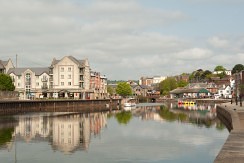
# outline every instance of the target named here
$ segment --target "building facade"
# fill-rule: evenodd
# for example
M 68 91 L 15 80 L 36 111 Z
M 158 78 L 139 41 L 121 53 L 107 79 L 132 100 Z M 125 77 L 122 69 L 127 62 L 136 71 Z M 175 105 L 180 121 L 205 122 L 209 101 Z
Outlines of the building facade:
M 62 60 L 57 60 L 54 58 L 51 64 L 49 73 L 50 77 L 50 84 L 49 93 L 50 97 L 57 98 L 61 98 L 90 99 L 90 93 L 94 92 L 90 89 L 90 68 L 89 64 L 88 59 L 82 60 L 78 60 L 75 58 L 71 56 L 66 56 L 61 59 Z
M 103 75 L 102 75 L 98 72 L 91 72 L 90 83 L 90 89 L 94 90 L 92 91 L 94 92 L 90 94 L 92 95 L 90 95 L 92 99 L 102 99 L 107 98 L 107 78 Z
M 22 99 L 50 98 L 59 98 L 82 99 L 99 99 L 107 97 L 107 78 L 99 73 L 95 73 L 91 72 L 90 66 L 88 60 L 89 59 L 79 60 L 71 56 L 66 56 L 59 60 L 54 58 L 52 62 L 50 67 L 38 68 L 10 68 L 7 73 L 11 76 L 16 89 L 19 93 L 19 98 Z M 3 69 L 6 73 L 7 68 Z
M 19 93 L 19 99 L 30 99 L 41 98 L 47 94 L 48 87 L 49 83 L 49 73 L 48 75 L 49 69 L 46 67 L 43 68 L 10 68 L 8 71 L 8 73 L 12 79 L 13 83 L 15 87 L 15 91 L 18 91 Z

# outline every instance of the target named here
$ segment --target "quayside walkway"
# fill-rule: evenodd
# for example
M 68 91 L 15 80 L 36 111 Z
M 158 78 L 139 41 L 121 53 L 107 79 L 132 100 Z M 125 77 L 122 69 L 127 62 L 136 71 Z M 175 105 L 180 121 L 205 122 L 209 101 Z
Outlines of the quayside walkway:
M 215 160 L 214 163 L 243 163 L 244 161 L 244 106 L 240 107 L 240 104 L 236 105 L 235 103 L 231 104 L 232 103 L 224 103 L 217 106 L 217 112 L 218 116 L 221 120 L 226 126 L 230 132 L 230 134 L 222 148 Z

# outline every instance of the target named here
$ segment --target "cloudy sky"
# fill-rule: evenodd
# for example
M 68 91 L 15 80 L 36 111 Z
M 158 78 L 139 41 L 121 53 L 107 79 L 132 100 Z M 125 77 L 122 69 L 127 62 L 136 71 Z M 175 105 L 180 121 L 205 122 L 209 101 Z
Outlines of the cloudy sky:
M 5 60 L 9 58 L 15 61 L 16 54 L 18 54 L 18 67 L 45 67 L 49 66 L 53 58 L 59 59 L 70 54 L 78 59 L 88 58 L 92 69 L 106 75 L 110 80 L 129 79 L 138 79 L 142 76 L 153 76 L 157 75 L 166 76 L 180 74 L 184 72 L 191 72 L 199 68 L 213 70 L 216 65 L 222 65 L 228 69 L 232 69 L 235 64 L 240 63 L 244 64 L 244 23 L 243 19 L 244 11 L 244 0 L 0 0 L 0 59 Z

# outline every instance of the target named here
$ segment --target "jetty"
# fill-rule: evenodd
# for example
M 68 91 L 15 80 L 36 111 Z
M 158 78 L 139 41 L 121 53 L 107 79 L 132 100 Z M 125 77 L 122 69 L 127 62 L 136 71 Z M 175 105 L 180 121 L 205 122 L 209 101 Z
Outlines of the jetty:
M 244 161 L 244 107 L 239 105 L 237 105 L 234 103 L 223 103 L 218 105 L 217 106 L 217 115 L 219 119 L 223 122 L 229 131 L 230 133 L 226 141 L 221 150 L 217 156 L 214 162 L 215 163 L 231 163 L 229 162 L 238 163 L 243 163 Z

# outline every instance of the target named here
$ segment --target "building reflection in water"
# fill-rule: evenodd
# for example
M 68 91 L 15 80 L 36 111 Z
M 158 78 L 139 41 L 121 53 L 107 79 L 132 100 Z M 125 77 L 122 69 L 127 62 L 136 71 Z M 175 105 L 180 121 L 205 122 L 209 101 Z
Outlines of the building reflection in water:
M 204 126 L 208 128 L 212 126 L 213 127 L 215 127 L 220 130 L 224 129 L 225 127 L 217 117 L 216 108 L 216 104 L 211 104 L 189 105 L 179 105 L 176 103 L 169 103 L 159 106 L 141 106 L 134 110 L 132 110 L 133 116 L 135 116 L 139 117 L 143 120 L 151 120 L 163 122 L 164 121 L 177 121 L 181 123 L 190 123 L 199 126 Z
M 219 130 L 223 130 L 225 127 L 218 119 L 216 113 L 216 105 L 212 104 L 206 104 L 191 106 L 178 106 L 178 104 L 171 103 L 158 106 L 140 106 L 130 111 L 129 118 L 127 114 L 120 114 L 124 112 L 119 111 L 107 113 L 91 113 L 87 114 L 73 113 L 50 113 L 42 114 L 20 115 L 14 117 L 13 123 L 11 118 L 7 123 L 0 125 L 0 131 L 6 135 L 7 130 L 11 138 L 0 142 L 0 147 L 2 148 L 11 149 L 13 145 L 13 139 L 18 141 L 33 142 L 35 141 L 40 142 L 42 141 L 49 142 L 53 150 L 61 151 L 66 154 L 73 153 L 78 150 L 88 150 L 92 136 L 100 136 L 102 129 L 107 126 L 107 118 L 111 116 L 115 116 L 118 122 L 127 119 L 126 123 L 130 123 L 130 118 L 137 117 L 142 120 L 150 120 L 162 122 L 170 122 L 189 123 L 200 127 L 204 126 L 208 128 L 211 127 L 215 127 Z M 12 134 L 12 141 L 11 139 Z
M 15 135 L 17 139 L 23 140 L 27 142 L 34 141 L 49 141 L 53 149 L 54 150 L 58 150 L 63 152 L 67 154 L 75 152 L 77 150 L 87 150 L 90 142 L 91 136 L 95 136 L 100 134 L 102 128 L 107 125 L 107 113 L 91 113 L 89 114 L 72 114 L 58 115 L 52 116 L 54 115 L 40 116 L 19 116 L 19 120 L 18 124 L 15 128 Z

